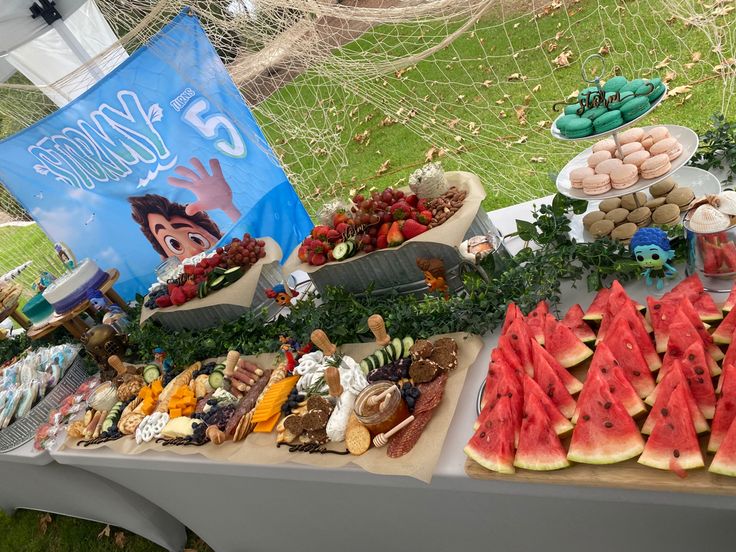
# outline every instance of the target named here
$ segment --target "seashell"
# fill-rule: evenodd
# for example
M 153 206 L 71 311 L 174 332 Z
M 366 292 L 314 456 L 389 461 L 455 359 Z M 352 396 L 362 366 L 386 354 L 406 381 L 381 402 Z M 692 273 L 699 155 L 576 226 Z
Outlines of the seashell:
M 729 216 L 721 212 L 710 204 L 705 204 L 696 208 L 688 220 L 688 227 L 693 231 L 697 233 L 709 233 L 721 231 L 727 229 L 731 224 L 731 220 Z
M 709 200 L 710 204 L 717 208 L 719 211 L 728 215 L 736 215 L 736 191 L 727 190 L 720 193 L 720 194 L 713 196 L 709 196 Z

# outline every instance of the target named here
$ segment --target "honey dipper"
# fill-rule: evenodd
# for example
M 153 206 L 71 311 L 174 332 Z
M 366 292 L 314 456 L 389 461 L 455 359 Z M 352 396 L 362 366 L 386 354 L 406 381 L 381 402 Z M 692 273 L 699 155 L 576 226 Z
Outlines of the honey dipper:
M 388 442 L 389 438 L 402 429 L 410 423 L 416 418 L 412 415 L 407 418 L 398 424 L 393 428 L 387 432 L 376 435 L 373 440 L 373 443 L 376 448 L 384 447 Z

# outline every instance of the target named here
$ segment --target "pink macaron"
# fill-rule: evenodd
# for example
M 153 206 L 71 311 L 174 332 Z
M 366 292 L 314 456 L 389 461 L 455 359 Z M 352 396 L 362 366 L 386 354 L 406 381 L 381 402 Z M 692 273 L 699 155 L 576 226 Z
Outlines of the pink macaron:
M 623 158 L 623 163 L 625 164 L 634 165 L 640 167 L 643 162 L 651 157 L 651 153 L 643 149 L 632 153 Z
M 635 142 L 640 142 L 644 135 L 645 131 L 641 128 L 633 128 L 625 131 L 621 133 L 619 133 L 617 137 L 620 145 L 628 144 Z
M 625 189 L 637 183 L 639 179 L 639 168 L 635 165 L 627 164 L 623 164 L 615 169 L 610 173 L 611 184 L 614 189 Z
M 600 174 L 610 174 L 613 169 L 620 167 L 624 162 L 617 158 L 612 158 L 603 161 L 598 164 L 595 168 L 595 173 Z
M 609 138 L 598 142 L 592 146 L 592 152 L 595 153 L 601 151 L 607 151 L 613 155 L 617 148 L 614 140 Z
M 650 149 L 651 156 L 662 154 L 668 155 L 669 160 L 672 161 L 681 155 L 683 148 L 677 139 L 670 137 L 661 140 L 653 144 Z
M 642 178 L 647 179 L 655 178 L 663 175 L 670 171 L 671 167 L 671 163 L 667 154 L 659 154 L 648 159 L 643 162 L 640 168 Z
M 605 150 L 593 153 L 588 157 L 587 163 L 589 167 L 594 168 L 601 162 L 612 158 L 612 154 L 608 151 Z
M 622 159 L 634 152 L 640 151 L 644 149 L 643 145 L 639 142 L 631 142 L 626 144 L 621 145 L 620 149 L 616 151 L 616 156 Z
M 583 179 L 583 190 L 585 194 L 592 195 L 599 195 L 605 193 L 611 189 L 610 178 L 608 174 L 594 174 L 596 175 L 589 176 Z
M 584 167 L 580 167 L 572 170 L 569 177 L 572 187 L 578 189 L 583 189 L 583 179 L 588 176 L 592 176 L 596 173 L 593 168 L 586 166 Z
M 641 140 L 642 145 L 647 149 L 651 148 L 653 144 L 659 141 L 670 137 L 669 130 L 665 127 L 655 127 L 645 132 L 645 133 Z

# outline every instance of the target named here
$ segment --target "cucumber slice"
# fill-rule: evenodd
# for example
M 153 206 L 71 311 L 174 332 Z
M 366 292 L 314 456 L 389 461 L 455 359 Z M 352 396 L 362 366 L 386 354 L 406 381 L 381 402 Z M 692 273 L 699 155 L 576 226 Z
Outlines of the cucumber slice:
M 394 361 L 403 357 L 403 345 L 402 340 L 398 338 L 394 338 L 391 342 L 390 346 L 392 347 L 394 354 Z
M 340 261 L 345 259 L 350 256 L 350 248 L 348 244 L 350 242 L 341 242 L 336 245 L 333 250 L 333 256 L 336 261 Z
M 214 370 L 209 376 L 208 382 L 210 386 L 214 389 L 220 388 L 224 386 L 225 383 L 224 378 L 224 373 L 217 370 Z
M 144 381 L 148 384 L 150 384 L 157 379 L 161 378 L 161 371 L 160 367 L 156 364 L 148 364 L 143 370 L 143 375 Z
M 383 366 L 388 363 L 386 356 L 383 350 L 379 350 L 374 353 L 374 355 L 376 358 L 377 362 L 377 366 L 374 368 L 378 368 Z
M 233 283 L 239 279 L 244 275 L 244 270 L 240 267 L 234 267 L 225 271 L 223 275 L 226 280 L 226 285 Z
M 199 284 L 198 289 L 198 297 L 201 299 L 207 296 L 208 292 L 208 286 L 207 281 L 203 281 Z
M 212 273 L 216 275 L 222 275 L 226 273 L 227 271 L 228 270 L 219 266 L 218 266 L 213 269 Z
M 225 277 L 221 275 L 213 278 L 209 284 L 209 288 L 212 290 L 217 290 L 224 286 L 225 281 Z
M 362 360 L 359 365 L 364 375 L 367 375 L 370 371 L 369 366 L 366 360 Z
M 111 429 L 118 419 L 121 413 L 123 404 L 121 401 L 118 401 L 110 411 L 103 422 L 101 428 L 101 432 L 105 432 Z
M 224 372 L 226 368 L 224 364 L 220 363 L 221 364 L 216 364 L 213 369 L 213 372 L 216 371 L 220 372 L 224 374 Z
M 349 250 L 348 256 L 352 256 L 356 253 L 357 247 L 357 246 L 355 242 L 356 241 L 350 240 L 347 242 Z
M 408 358 L 410 355 L 410 350 L 414 343 L 414 341 L 412 337 L 408 336 L 404 338 L 402 342 L 403 346 L 403 358 Z
M 394 360 L 395 360 L 395 356 L 394 351 L 391 345 L 389 344 L 390 345 L 384 347 L 382 350 L 383 351 L 385 356 L 386 356 L 386 365 Z

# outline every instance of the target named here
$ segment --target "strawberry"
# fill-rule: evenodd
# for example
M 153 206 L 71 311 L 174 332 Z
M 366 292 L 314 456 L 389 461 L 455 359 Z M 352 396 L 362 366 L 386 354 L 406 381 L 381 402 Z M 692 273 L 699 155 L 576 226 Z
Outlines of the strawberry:
M 190 264 L 185 264 L 183 267 L 183 272 L 188 275 L 193 275 L 195 272 L 195 266 Z
M 417 203 L 416 208 L 418 211 L 423 211 L 428 209 L 427 202 L 429 201 L 425 199 L 419 199 Z
M 330 242 L 334 242 L 338 240 L 341 236 L 341 233 L 339 232 L 335 229 L 330 229 L 327 234 L 327 237 Z
M 347 213 L 346 212 L 341 210 L 341 211 L 336 212 L 333 216 L 333 227 L 337 228 L 338 225 L 346 222 L 349 217 Z
M 388 241 L 387 236 L 388 235 L 384 234 L 383 235 L 379 235 L 377 238 L 376 245 L 376 249 L 383 249 L 388 247 Z
M 311 234 L 313 238 L 324 241 L 328 240 L 327 235 L 330 229 L 328 226 L 323 225 L 319 225 L 314 227 Z
M 316 266 L 320 266 L 326 263 L 327 259 L 325 255 L 321 253 L 316 253 L 311 256 L 309 261 L 312 265 Z
M 410 205 L 404 201 L 399 201 L 392 205 L 390 210 L 393 220 L 395 221 L 408 219 L 410 217 L 412 209 Z
M 399 245 L 405 241 L 405 238 L 402 232 L 398 221 L 395 221 L 392 225 L 387 235 L 388 247 L 394 247 Z
M 191 283 L 185 283 L 181 288 L 187 300 L 190 300 L 196 297 L 198 289 L 197 286 Z
M 171 301 L 173 305 L 181 305 L 187 302 L 187 298 L 185 293 L 182 288 L 176 287 L 170 294 Z
M 428 230 L 427 226 L 416 221 L 411 219 L 404 221 L 402 228 L 402 233 L 406 239 L 411 239 Z
M 342 222 L 336 225 L 335 224 L 335 229 L 340 235 L 344 235 L 349 229 L 349 225 L 345 222 Z
M 392 224 L 388 222 L 384 222 L 380 227 L 378 231 L 377 236 L 386 236 L 388 233 L 390 229 L 391 225 Z
M 422 210 L 424 211 L 417 212 L 415 217 L 412 217 L 418 222 L 423 225 L 427 225 L 432 219 L 432 213 L 428 210 Z
M 299 247 L 298 252 L 298 256 L 301 262 L 307 262 L 309 258 L 309 255 L 307 246 L 303 245 Z
M 404 200 L 412 207 L 417 207 L 417 206 L 419 199 L 417 195 L 416 194 L 412 194 L 410 195 L 405 197 Z
M 171 299 L 169 295 L 165 295 L 158 297 L 155 301 L 156 305 L 160 308 L 164 308 L 168 307 L 172 305 L 172 303 Z

